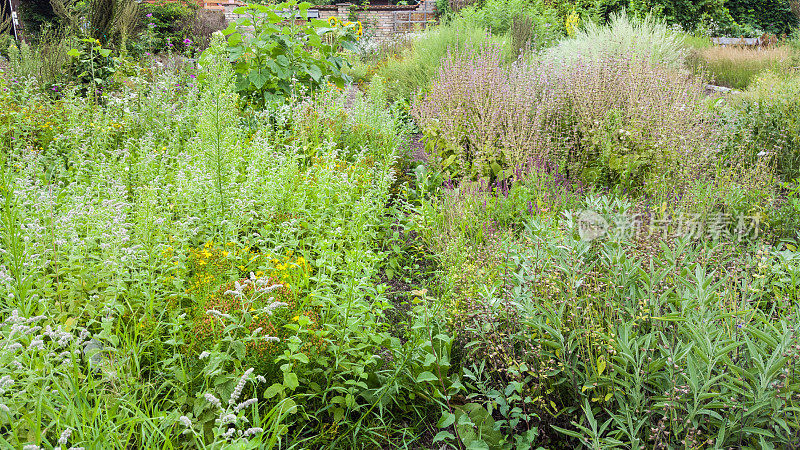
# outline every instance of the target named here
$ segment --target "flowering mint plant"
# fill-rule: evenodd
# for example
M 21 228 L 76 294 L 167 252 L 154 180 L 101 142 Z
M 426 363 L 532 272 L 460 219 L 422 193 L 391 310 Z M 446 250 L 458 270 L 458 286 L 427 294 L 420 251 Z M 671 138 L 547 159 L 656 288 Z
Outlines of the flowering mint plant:
M 296 83 L 314 90 L 330 82 L 342 87 L 346 81 L 346 76 L 341 71 L 347 61 L 338 54 L 341 49 L 354 51 L 359 30 L 357 24 L 330 23 L 319 19 L 307 20 L 310 3 L 292 0 L 274 5 L 252 5 L 234 10 L 245 17 L 231 23 L 223 33 L 228 36 L 228 54 L 237 74 L 236 88 L 239 94 L 250 97 L 257 105 L 280 100 L 291 95 Z

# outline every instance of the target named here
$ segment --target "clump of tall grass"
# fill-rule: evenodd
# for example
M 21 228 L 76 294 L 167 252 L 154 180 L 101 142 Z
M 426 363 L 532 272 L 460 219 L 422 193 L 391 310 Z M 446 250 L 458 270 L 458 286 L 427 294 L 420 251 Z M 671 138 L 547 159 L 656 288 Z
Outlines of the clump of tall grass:
M 476 42 L 487 39 L 487 32 L 481 28 L 469 22 L 463 21 L 458 21 L 425 32 L 416 38 L 412 45 L 395 54 L 391 54 L 376 73 L 387 81 L 387 93 L 391 99 L 408 98 L 415 92 L 425 87 L 438 71 L 449 50 L 463 48 L 467 42 Z M 507 60 L 512 59 L 512 54 L 508 45 L 499 38 L 488 38 L 503 47 L 503 57 Z
M 692 50 L 687 59 L 687 64 L 696 71 L 706 71 L 715 84 L 741 90 L 746 89 L 758 74 L 768 70 L 779 71 L 789 71 L 797 61 L 797 55 L 787 46 L 763 48 L 751 48 L 735 46 L 712 46 L 705 48 Z
M 599 25 L 591 22 L 587 23 L 584 29 L 578 32 L 575 37 L 562 40 L 559 44 L 546 52 L 544 56 L 545 60 L 551 62 L 576 63 L 581 60 L 598 60 L 608 57 L 626 56 L 631 58 L 665 65 L 674 68 L 680 68 L 684 62 L 683 35 L 674 32 L 664 23 L 650 16 L 640 19 L 628 17 L 625 13 L 611 15 L 608 26 Z

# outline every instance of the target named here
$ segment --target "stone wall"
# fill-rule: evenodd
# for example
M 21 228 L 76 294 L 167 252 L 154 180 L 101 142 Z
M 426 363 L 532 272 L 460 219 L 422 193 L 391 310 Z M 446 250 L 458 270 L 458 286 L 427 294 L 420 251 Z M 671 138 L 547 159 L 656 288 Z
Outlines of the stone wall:
M 427 21 L 433 20 L 435 13 L 435 0 L 423 0 L 420 4 L 412 6 L 373 5 L 365 9 L 357 8 L 356 13 L 356 20 L 361 21 L 363 25 L 373 37 L 380 41 L 390 40 L 397 34 L 405 33 L 424 28 Z M 344 21 L 349 21 L 351 4 L 347 3 L 322 6 L 317 8 L 321 19 L 326 20 L 334 16 Z
M 393 39 L 395 35 L 421 30 L 435 17 L 435 6 L 436 0 L 423 0 L 417 5 L 409 6 L 397 5 L 373 5 L 366 9 L 358 8 L 356 12 L 356 20 L 361 21 L 365 28 L 365 32 L 381 42 Z M 334 5 L 319 6 L 308 11 L 318 11 L 320 19 L 325 20 L 336 17 L 343 21 L 348 21 L 350 17 L 351 3 L 341 3 Z M 224 11 L 225 17 L 228 22 L 238 19 L 239 15 L 232 12 L 239 6 L 233 5 L 224 5 Z

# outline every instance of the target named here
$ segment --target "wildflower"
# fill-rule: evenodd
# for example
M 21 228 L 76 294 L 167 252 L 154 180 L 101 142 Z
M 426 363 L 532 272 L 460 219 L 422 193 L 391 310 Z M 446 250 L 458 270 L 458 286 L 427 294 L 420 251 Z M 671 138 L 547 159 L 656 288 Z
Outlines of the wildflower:
M 237 413 L 242 410 L 256 403 L 257 403 L 258 399 L 256 398 L 251 398 L 239 404 L 234 408 L 234 412 Z
M 240 396 L 244 388 L 246 382 L 248 378 L 254 370 L 253 368 L 249 368 L 244 374 L 236 386 L 229 400 L 229 405 L 235 404 Z
M 180 422 L 187 428 L 191 429 L 192 427 L 192 423 L 190 419 L 186 416 L 183 415 L 179 417 Z
M 243 436 L 246 437 L 250 437 L 248 436 L 259 434 L 264 432 L 263 428 L 257 427 L 251 427 L 244 431 Z
M 71 429 L 68 428 L 63 431 L 58 440 L 58 444 L 61 445 L 66 445 L 68 440 L 72 433 Z
M 200 361 L 201 360 L 209 356 L 211 354 L 207 351 L 203 351 L 199 356 Z
M 221 401 L 211 393 L 207 393 L 203 395 L 207 402 L 218 408 L 222 408 Z

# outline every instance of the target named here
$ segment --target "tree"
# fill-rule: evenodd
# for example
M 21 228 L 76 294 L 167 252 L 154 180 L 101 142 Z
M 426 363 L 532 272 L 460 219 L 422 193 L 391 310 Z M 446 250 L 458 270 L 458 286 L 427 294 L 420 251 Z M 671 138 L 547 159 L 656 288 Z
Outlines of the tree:
M 140 4 L 133 0 L 49 0 L 53 10 L 67 28 L 77 35 L 85 34 L 100 41 L 104 45 L 117 45 L 124 46 L 127 39 L 134 34 L 139 24 L 138 8 Z

